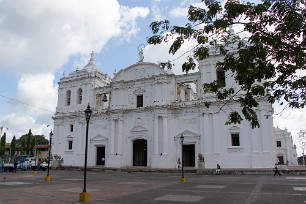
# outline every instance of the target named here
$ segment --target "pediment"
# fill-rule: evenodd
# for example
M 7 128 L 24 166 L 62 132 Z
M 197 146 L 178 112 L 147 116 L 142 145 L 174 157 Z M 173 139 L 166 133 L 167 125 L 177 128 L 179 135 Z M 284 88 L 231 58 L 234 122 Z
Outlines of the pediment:
M 147 131 L 147 128 L 141 125 L 138 125 L 134 126 L 131 130 L 131 132 L 138 132 Z
M 194 132 L 189 130 L 184 130 L 186 131 L 183 131 L 176 135 L 174 137 L 175 140 L 180 140 L 180 138 L 183 134 L 184 140 L 185 141 L 192 140 L 196 140 L 200 139 L 200 135 Z
M 232 133 L 239 133 L 240 132 L 240 128 L 236 126 L 233 126 L 228 130 Z
M 184 130 L 186 131 L 183 131 L 175 136 L 181 137 L 179 136 L 183 135 L 185 137 L 195 137 L 200 136 L 200 135 L 194 132 L 189 130 Z
M 109 139 L 101 134 L 99 134 L 97 135 L 91 139 L 90 138 L 90 142 L 99 141 L 103 141 Z
M 167 72 L 159 67 L 157 64 L 146 62 L 139 62 L 119 71 L 114 77 L 113 80 L 113 82 L 124 80 L 125 81 L 135 80 L 143 78 L 148 78 L 154 76 L 165 74 L 167 74 Z

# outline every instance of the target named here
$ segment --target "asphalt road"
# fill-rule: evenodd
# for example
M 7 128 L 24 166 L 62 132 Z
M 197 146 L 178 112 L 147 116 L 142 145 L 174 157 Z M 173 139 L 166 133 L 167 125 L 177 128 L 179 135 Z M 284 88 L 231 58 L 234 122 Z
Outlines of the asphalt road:
M 202 175 L 187 173 L 183 174 L 187 180 L 184 184 L 180 182 L 181 174 L 175 173 L 136 172 L 130 173 L 109 171 L 103 172 L 87 171 L 86 191 L 90 193 L 90 199 L 89 203 L 102 203 L 106 204 L 119 203 L 169 203 L 173 203 L 234 204 L 245 204 L 250 203 L 267 204 L 265 203 L 278 204 L 284 203 L 289 204 L 306 204 L 306 175 L 288 175 L 277 176 L 269 175 Z M 39 172 L 36 174 L 30 171 L 12 173 L 10 172 L 0 173 L 0 204 L 39 203 L 50 204 L 79 203 L 79 193 L 83 191 L 83 171 L 50 170 L 51 182 L 45 182 L 44 178 L 48 172 Z

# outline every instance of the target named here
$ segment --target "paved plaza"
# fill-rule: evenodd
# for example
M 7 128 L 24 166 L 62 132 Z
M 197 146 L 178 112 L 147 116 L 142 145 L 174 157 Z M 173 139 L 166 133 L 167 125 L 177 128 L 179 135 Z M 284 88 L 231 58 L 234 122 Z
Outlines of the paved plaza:
M 306 175 L 291 175 L 273 176 L 273 174 L 265 175 L 208 175 L 189 173 L 185 173 L 186 182 L 181 184 L 180 180 L 181 174 L 177 173 L 143 172 L 97 171 L 87 171 L 87 190 L 90 194 L 90 201 L 87 203 L 102 203 L 106 204 L 119 203 L 188 203 L 219 204 L 259 203 L 257 204 L 272 203 L 279 204 L 283 203 L 306 204 Z M 50 170 L 51 182 L 45 182 L 44 178 L 47 172 L 39 172 L 36 174 L 30 171 L 12 173 L 10 172 L 0 173 L 0 204 L 42 203 L 49 204 L 79 203 L 79 194 L 83 189 L 83 171 L 61 170 Z

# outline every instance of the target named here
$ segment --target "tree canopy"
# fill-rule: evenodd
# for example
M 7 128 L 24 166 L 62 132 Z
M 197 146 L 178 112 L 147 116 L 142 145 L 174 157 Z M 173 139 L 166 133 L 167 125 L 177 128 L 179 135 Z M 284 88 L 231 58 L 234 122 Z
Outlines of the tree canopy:
M 6 137 L 6 133 L 5 131 L 2 137 L 1 136 L 0 147 L 0 155 L 4 155 L 5 151 Z
M 260 126 L 256 113 L 256 109 L 259 105 L 258 99 L 264 97 L 271 103 L 277 102 L 285 107 L 298 108 L 304 108 L 306 101 L 306 79 L 305 74 L 306 46 L 306 16 L 304 0 L 264 0 L 259 4 L 249 3 L 242 3 L 238 0 L 228 0 L 223 7 L 219 1 L 213 0 L 202 0 L 203 7 L 190 6 L 188 12 L 188 23 L 184 26 L 172 26 L 168 20 L 151 22 L 150 28 L 154 34 L 146 41 L 150 44 L 159 44 L 174 39 L 168 53 L 175 54 L 187 41 L 194 40 L 197 44 L 189 51 L 193 52 L 182 66 L 182 70 L 187 73 L 196 67 L 196 60 L 202 60 L 216 53 L 224 56 L 224 60 L 218 62 L 215 69 L 220 68 L 234 73 L 235 82 L 241 85 L 241 89 L 245 94 L 240 96 L 231 88 L 224 88 L 220 89 L 216 82 L 203 85 L 205 89 L 216 93 L 218 100 L 223 101 L 237 100 L 241 104 L 243 117 L 250 122 L 253 128 Z M 240 123 L 243 119 L 238 112 L 234 111 L 229 114 L 228 123 Z M 234 33 L 232 28 L 238 25 L 243 27 L 241 33 Z M 164 62 L 159 64 L 164 68 L 171 68 L 171 62 Z M 240 35 L 244 31 L 250 35 L 246 38 Z
M 12 141 L 11 142 L 11 147 L 10 145 L 11 151 L 11 156 L 14 156 L 16 151 L 16 138 L 14 134 Z
M 34 154 L 34 150 L 36 145 L 48 145 L 49 143 L 49 142 L 45 137 L 44 135 L 33 135 L 30 129 L 28 133 L 28 134 L 23 135 L 19 138 L 16 141 L 16 147 L 17 145 L 20 149 L 21 154 L 29 154 L 33 155 Z

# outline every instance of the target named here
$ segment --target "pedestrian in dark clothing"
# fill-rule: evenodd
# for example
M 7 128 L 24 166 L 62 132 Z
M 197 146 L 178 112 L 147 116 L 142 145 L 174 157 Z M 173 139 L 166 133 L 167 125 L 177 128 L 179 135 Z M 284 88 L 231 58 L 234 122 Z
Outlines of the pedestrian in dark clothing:
M 221 167 L 218 163 L 217 165 L 216 174 L 220 175 Z
M 40 166 L 41 162 L 39 158 L 38 160 L 37 167 L 37 171 L 39 171 L 40 170 Z
M 17 166 L 18 164 L 16 160 L 14 162 L 14 173 L 18 172 L 17 171 Z
M 277 173 L 280 177 L 281 175 L 279 169 L 278 164 L 275 164 L 274 171 L 275 172 L 274 175 L 274 177 Z
M 0 173 L 4 172 L 4 161 L 1 161 L 0 164 Z

